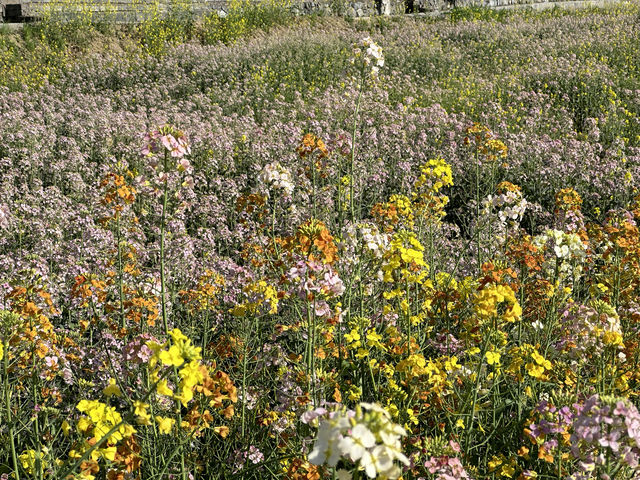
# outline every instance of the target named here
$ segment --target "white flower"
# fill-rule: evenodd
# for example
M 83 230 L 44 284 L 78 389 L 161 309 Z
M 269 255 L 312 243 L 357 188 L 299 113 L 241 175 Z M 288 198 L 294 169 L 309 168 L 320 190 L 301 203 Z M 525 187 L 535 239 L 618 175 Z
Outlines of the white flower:
M 348 458 L 364 471 L 369 478 L 374 478 L 380 475 L 389 479 L 397 479 L 402 472 L 394 463 L 395 459 L 408 466 L 409 460 L 401 451 L 400 437 L 406 435 L 405 430 L 391 421 L 390 415 L 381 405 L 362 402 L 355 413 L 342 410 L 334 412 L 329 420 L 323 421 L 319 429 L 315 445 L 309 456 L 309 461 L 314 464 L 319 465 L 326 463 L 330 466 L 335 466 L 341 457 Z M 351 478 L 346 474 L 342 474 L 337 478 Z
M 348 436 L 341 440 L 340 446 L 341 450 L 350 457 L 352 461 L 357 462 L 364 455 L 367 450 L 375 446 L 376 442 L 376 439 L 373 433 L 363 424 L 357 424 L 352 429 L 349 436 Z
M 342 432 L 348 428 L 349 423 L 347 419 L 343 417 L 339 417 L 322 421 L 319 428 L 318 433 L 314 447 L 308 458 L 312 464 L 319 465 L 326 463 L 331 467 L 335 467 L 343 452 L 340 448 L 340 444 L 343 439 Z
M 531 323 L 532 327 L 535 330 L 542 330 L 544 327 L 543 323 L 539 320 L 537 320 Z

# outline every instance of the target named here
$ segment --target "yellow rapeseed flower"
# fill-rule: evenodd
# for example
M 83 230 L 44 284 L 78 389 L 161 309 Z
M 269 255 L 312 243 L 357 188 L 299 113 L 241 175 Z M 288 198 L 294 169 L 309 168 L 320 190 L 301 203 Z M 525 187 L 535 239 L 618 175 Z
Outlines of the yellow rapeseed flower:
M 172 430 L 175 423 L 175 419 L 167 417 L 156 416 L 155 419 L 157 423 L 159 432 L 162 434 L 170 434 Z

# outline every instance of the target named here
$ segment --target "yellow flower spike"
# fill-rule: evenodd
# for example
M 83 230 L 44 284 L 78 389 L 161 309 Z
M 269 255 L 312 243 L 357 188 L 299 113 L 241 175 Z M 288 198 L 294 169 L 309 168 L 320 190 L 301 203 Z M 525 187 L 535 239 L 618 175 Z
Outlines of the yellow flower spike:
M 500 457 L 493 455 L 492 458 L 488 463 L 489 471 L 493 471 L 496 470 L 499 466 L 503 464 L 503 460 Z
M 191 341 L 177 328 L 175 328 L 169 333 L 174 343 L 178 343 L 184 341 Z
M 92 407 L 92 402 L 91 402 L 87 400 L 82 400 L 77 404 L 76 409 L 83 413 L 86 413 L 88 409 Z
M 147 409 L 149 408 L 149 404 L 143 402 L 139 400 L 135 400 L 133 406 L 134 404 L 134 414 L 138 416 L 143 416 L 147 414 Z
M 180 384 L 181 387 L 186 387 L 190 389 L 204 380 L 204 378 L 199 362 L 195 361 L 195 360 L 184 366 L 179 372 L 179 375 L 182 380 Z
M 536 351 L 535 351 L 531 353 L 531 355 L 532 357 L 538 365 L 543 365 L 545 362 L 546 361 L 542 355 L 541 355 Z
M 130 437 L 137 432 L 133 426 L 126 424 L 125 424 L 120 427 L 118 431 L 120 435 L 122 438 L 126 438 Z
M 544 375 L 544 367 L 537 365 L 533 363 L 530 362 L 526 364 L 525 368 L 528 374 L 533 377 L 537 379 L 541 379 Z
M 187 407 L 189 402 L 193 399 L 193 391 L 189 388 L 182 388 L 180 392 L 180 395 L 175 395 L 174 398 L 175 399 L 181 402 L 181 403 L 185 408 Z

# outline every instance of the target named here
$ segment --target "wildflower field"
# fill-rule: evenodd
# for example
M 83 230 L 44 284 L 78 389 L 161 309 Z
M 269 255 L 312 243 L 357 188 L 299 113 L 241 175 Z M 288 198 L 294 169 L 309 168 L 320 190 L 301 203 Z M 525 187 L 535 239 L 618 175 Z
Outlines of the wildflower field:
M 631 2 L 610 9 L 511 13 L 457 8 L 446 18 L 374 18 L 363 22 L 327 17 L 292 18 L 276 7 L 198 21 L 152 19 L 128 30 L 83 21 L 28 25 L 20 34 L 0 31 L 0 480 L 19 479 L 269 479 L 639 479 L 640 462 L 640 5 Z

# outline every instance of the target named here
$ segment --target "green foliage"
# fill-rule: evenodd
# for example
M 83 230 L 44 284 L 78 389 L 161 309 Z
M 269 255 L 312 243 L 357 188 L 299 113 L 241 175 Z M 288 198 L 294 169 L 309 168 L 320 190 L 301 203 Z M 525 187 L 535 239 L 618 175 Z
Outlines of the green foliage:
M 271 28 L 278 25 L 283 25 L 292 20 L 289 0 L 266 0 L 256 3 L 246 0 L 232 0 L 229 4 L 229 11 L 224 14 L 214 12 L 205 16 L 199 29 L 198 35 L 202 43 L 209 45 L 221 42 L 226 44 L 233 43 L 238 39 L 258 29 L 267 31 Z
M 492 8 L 476 6 L 468 6 L 466 7 L 454 7 L 449 14 L 450 20 L 454 23 L 465 21 L 497 21 L 502 22 L 511 14 L 506 10 L 497 10 Z
M 165 11 L 163 5 L 158 1 L 146 6 L 142 11 L 142 17 L 139 22 L 134 28 L 134 33 L 146 53 L 155 56 L 160 56 L 164 54 L 169 46 L 175 45 L 189 41 L 193 35 L 195 20 L 195 16 L 191 2 L 182 0 L 172 0 Z

